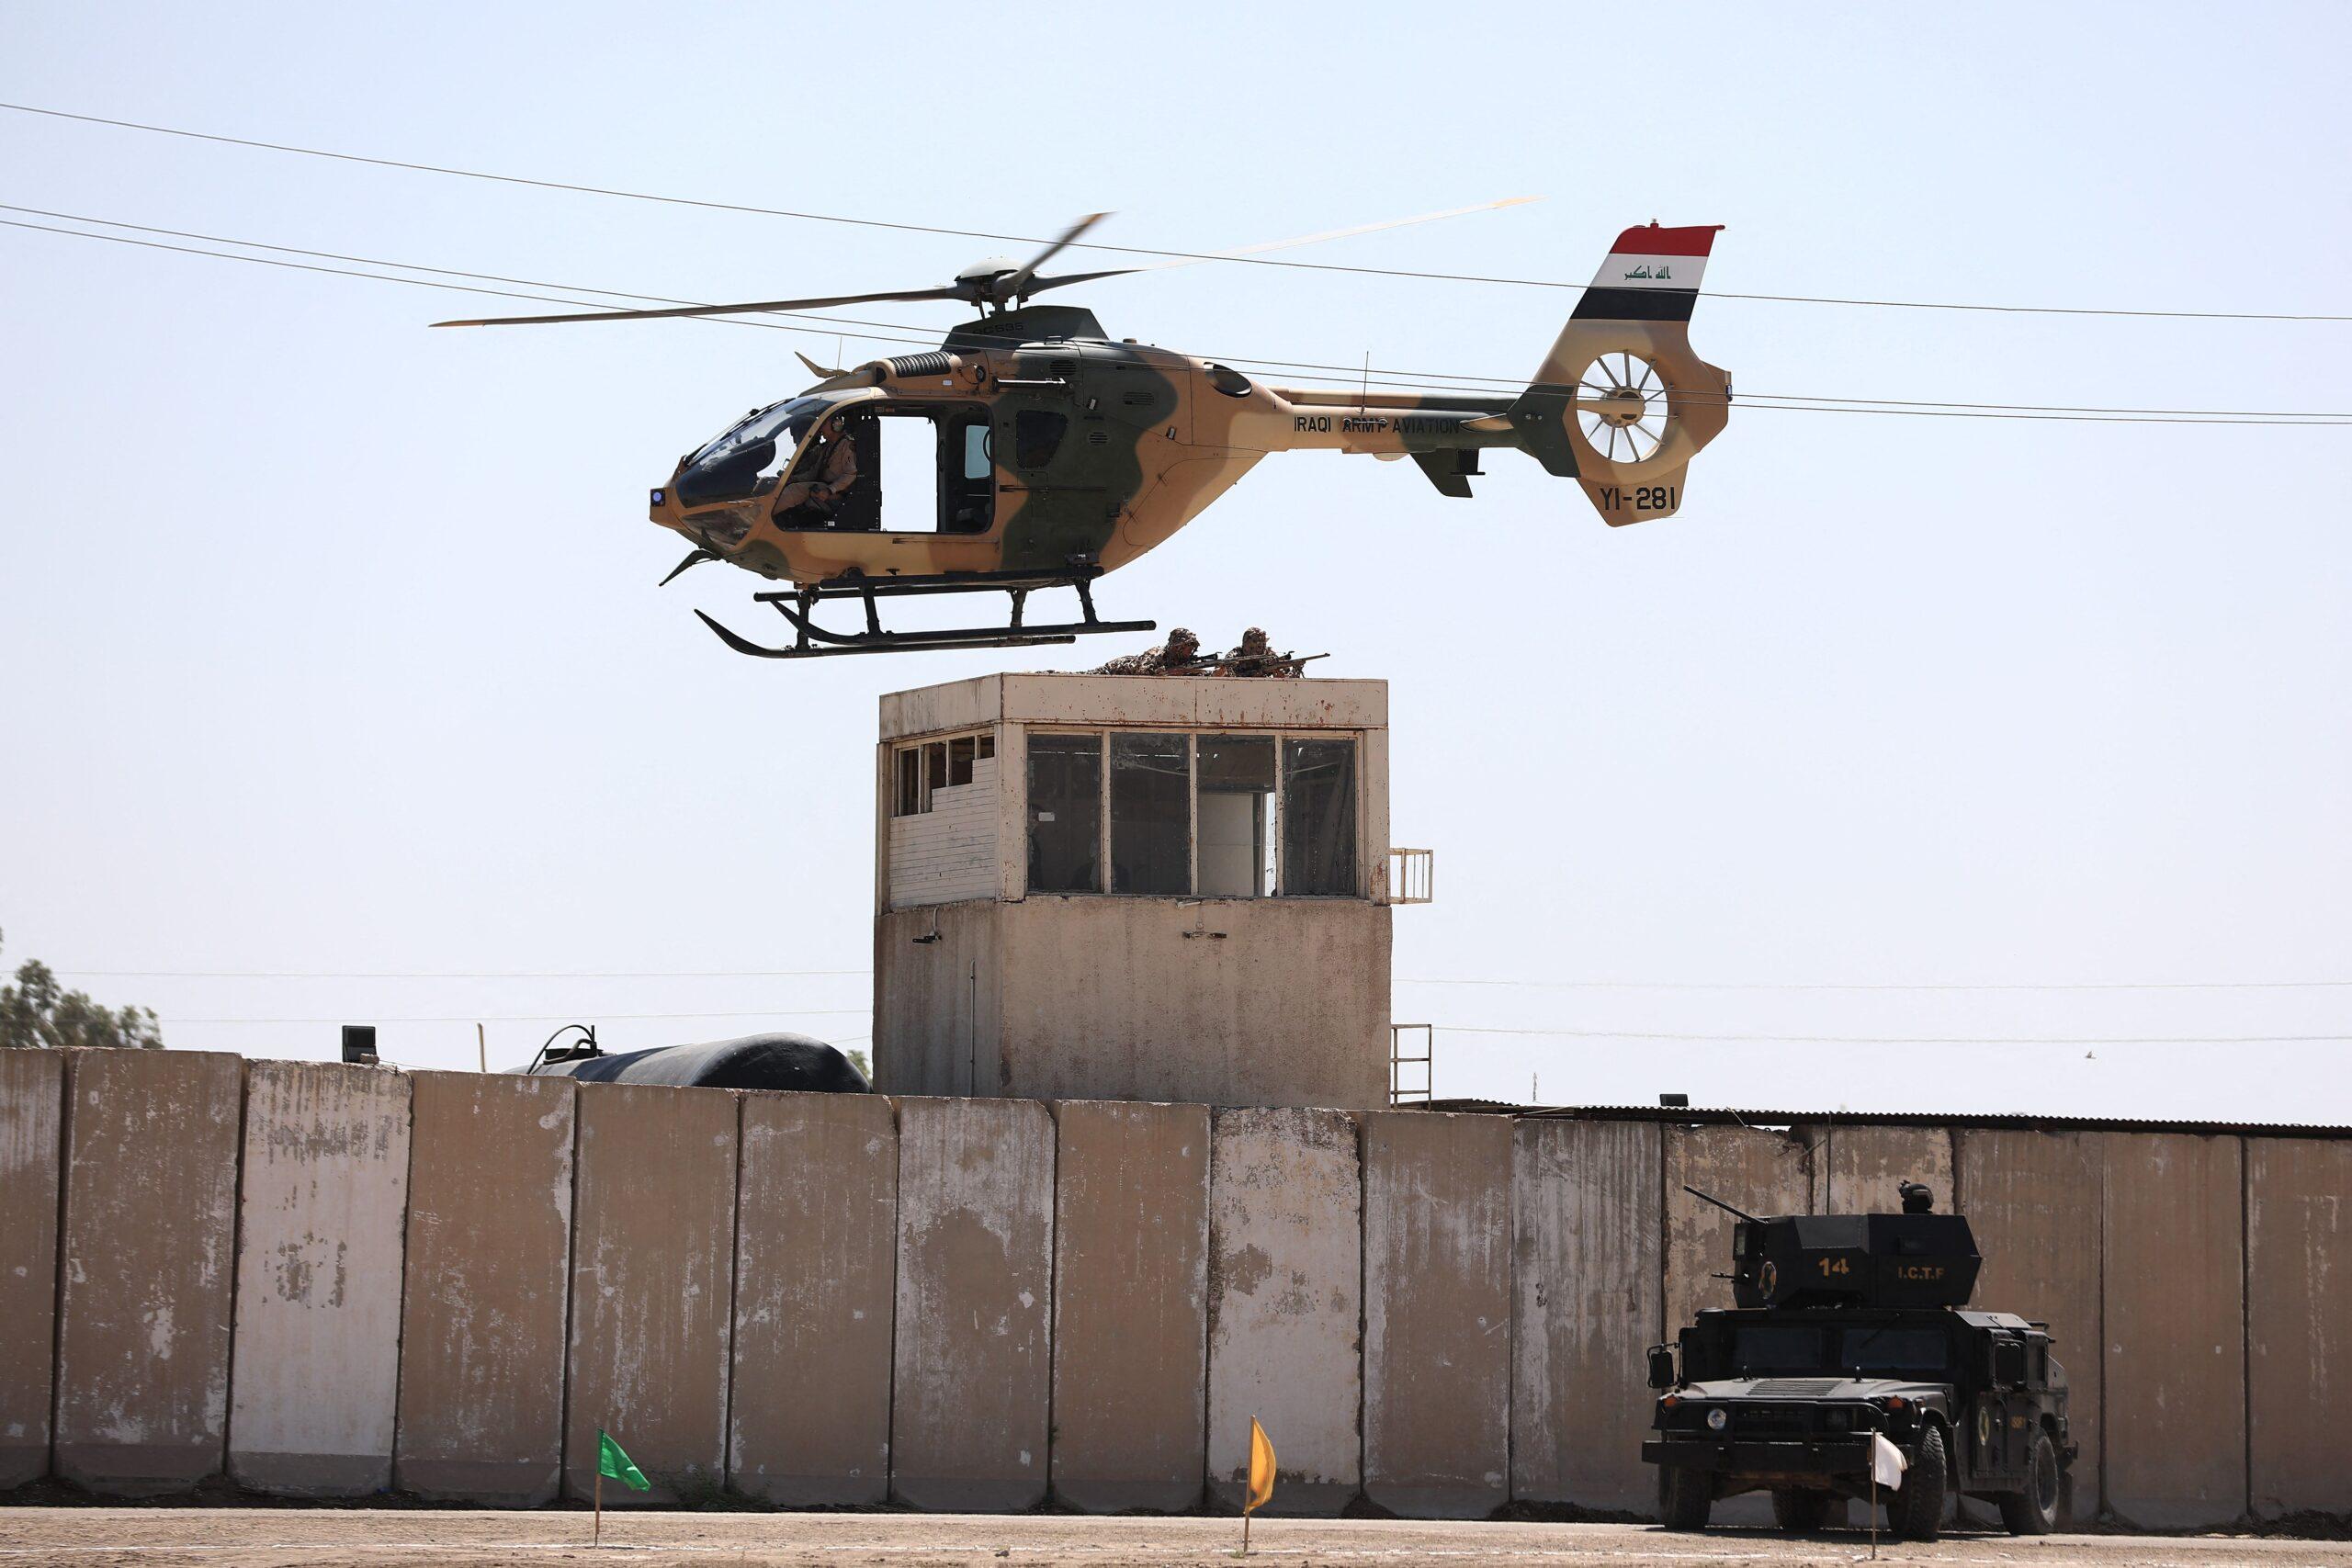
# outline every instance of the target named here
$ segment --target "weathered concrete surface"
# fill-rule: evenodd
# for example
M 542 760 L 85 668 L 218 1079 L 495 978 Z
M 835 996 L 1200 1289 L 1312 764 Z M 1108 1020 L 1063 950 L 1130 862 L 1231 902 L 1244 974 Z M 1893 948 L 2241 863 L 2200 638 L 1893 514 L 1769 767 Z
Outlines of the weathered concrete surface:
M 2126 1522 L 2147 1529 L 2227 1522 L 2247 1510 L 2241 1147 L 2236 1138 L 2167 1134 L 2107 1137 L 2104 1182 L 2105 1495 L 2109 1509 Z
M 220 1471 L 229 1372 L 236 1179 L 243 1063 L 235 1055 L 173 1051 L 92 1050 L 74 1053 L 69 1063 L 54 1465 L 59 1475 L 96 1491 L 132 1495 L 180 1490 Z
M 2266 1517 L 2309 1509 L 2352 1514 L 2352 1464 L 2346 1464 L 2346 1412 L 2352 1409 L 2352 1142 L 2257 1138 L 2245 1141 L 2252 1506 Z
M 1361 1182 L 1356 1121 L 1346 1112 L 1287 1108 L 1217 1109 L 1213 1116 L 1210 1201 L 1208 1471 L 1213 1494 L 1238 1507 L 1246 1483 L 1250 1417 L 1260 1418 L 1277 1451 L 1278 1483 L 1269 1513 L 1337 1515 L 1361 1487 Z
M 49 1468 L 58 1270 L 57 1253 L 65 1056 L 49 1050 L 0 1050 L 0 1489 L 14 1487 L 44 1475 Z
M 725 1475 L 739 1097 L 723 1091 L 645 1085 L 586 1084 L 580 1090 L 564 1465 L 567 1494 L 583 1499 L 594 1491 L 601 1428 L 619 1440 L 652 1486 L 648 1492 L 605 1487 L 605 1506 L 664 1504 L 719 1483 Z
M 1519 1501 L 1653 1512 L 1657 1490 L 1655 1474 L 1638 1457 L 1655 1398 L 1646 1386 L 1645 1348 L 1659 1341 L 1664 1304 L 1661 1173 L 1663 1129 L 1651 1123 L 1529 1120 L 1516 1123 L 1511 1156 L 1515 1197 L 1511 1495 Z
M 2054 1357 L 2068 1375 L 2070 1429 L 2081 1450 L 2068 1475 L 2074 1519 L 2086 1524 L 2102 1507 L 2101 1408 L 2105 1365 L 2100 1331 L 2104 1134 L 1964 1129 L 1955 1134 L 1956 1208 L 1967 1217 L 1984 1261 L 1972 1300 L 1985 1310 L 2010 1312 L 2051 1325 Z
M 397 1069 L 256 1060 L 247 1072 L 228 1464 L 232 1478 L 256 1490 L 317 1496 L 370 1495 L 390 1485 L 398 1385 L 402 1252 L 410 1151 L 410 1082 Z
M 1484 1517 L 1508 1500 L 1510 1466 L 1512 1131 L 1510 1120 L 1496 1116 L 1384 1111 L 1365 1117 L 1363 1133 L 1364 1343 L 1363 1489 L 1369 1500 L 1401 1516 L 1426 1517 Z
M 1194 1506 L 1203 1498 L 1210 1130 L 1208 1111 L 1198 1105 L 1070 1102 L 1054 1108 L 1057 1133 L 1055 1209 L 1052 1483 L 1058 1502 L 1089 1512 L 1172 1511 Z
M 737 1207 L 736 1278 L 729 1456 L 730 1485 L 741 1492 L 790 1506 L 878 1504 L 888 1499 L 892 1333 L 899 1163 L 894 1106 L 882 1095 L 763 1094 L 744 1097 Z
M 892 1434 L 892 1495 L 910 1506 L 937 1510 L 1019 1511 L 1043 1501 L 1048 1485 L 1050 1293 L 1053 1247 L 1054 1130 L 1046 1106 L 1024 1100 L 953 1100 L 910 1098 L 899 1102 L 899 1209 Z
M 413 1077 L 413 1158 L 406 1246 L 395 1484 L 427 1497 L 506 1506 L 535 1506 L 556 1495 L 562 1453 L 566 1307 L 571 1235 L 576 1084 L 571 1078 L 421 1072 Z
M 1817 1213 L 1900 1213 L 1899 1185 L 1905 1180 L 1924 1181 L 1931 1190 L 1939 1212 L 1953 1211 L 1954 1159 L 1952 1134 L 1944 1128 L 1901 1125 L 1841 1125 L 1823 1123 L 1810 1129 L 1815 1151 L 1811 1212 Z
M 981 1091 L 1039 1097 L 1366 1109 L 1385 1107 L 1392 909 L 1363 900 L 1261 899 L 1207 900 L 1038 897 L 997 907 L 1002 1012 L 998 1085 Z M 1326 983 L 1296 985 L 1299 976 L 1320 976 Z
M 1666 1174 L 1663 1188 L 1666 1235 L 1664 1337 L 1670 1341 L 1700 1309 L 1733 1306 L 1729 1280 L 1713 1277 L 1730 1271 L 1733 1221 L 1727 1213 L 1682 1191 L 1684 1183 L 1698 1188 L 1741 1210 L 1761 1216 L 1811 1213 L 1815 1156 L 1801 1136 L 1734 1126 L 1668 1127 L 1665 1137 Z M 1770 1500 L 1756 1493 L 1719 1502 L 1713 1516 L 1720 1523 L 1747 1526 L 1770 1524 Z
M 893 910 L 875 918 L 873 1086 L 886 1095 L 995 1096 L 1004 1094 L 1000 1050 L 1000 906 L 992 900 Z

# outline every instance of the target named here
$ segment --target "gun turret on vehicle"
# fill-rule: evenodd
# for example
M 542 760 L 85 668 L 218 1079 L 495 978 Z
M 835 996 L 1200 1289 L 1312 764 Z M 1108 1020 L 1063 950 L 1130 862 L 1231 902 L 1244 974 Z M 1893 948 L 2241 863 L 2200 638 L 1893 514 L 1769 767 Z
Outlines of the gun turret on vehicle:
M 1836 1500 L 1876 1497 L 1872 1469 L 1887 1444 L 1900 1459 L 1902 1477 L 1886 1501 L 1894 1528 L 1912 1539 L 1934 1539 L 1951 1493 L 1994 1500 L 2014 1533 L 2045 1534 L 2057 1521 L 2064 1473 L 2075 1450 L 2069 1438 L 2065 1376 L 2044 1325 L 2009 1314 L 1966 1310 L 1983 1261 L 1965 1218 L 1935 1213 L 1926 1186 L 1903 1182 L 1901 1213 L 1754 1217 L 1693 1188 L 1685 1190 L 1734 1214 L 1733 1309 L 1702 1311 L 1674 1345 L 1650 1350 L 1650 1384 L 1661 1391 L 1644 1459 L 1660 1466 L 1661 1511 L 1669 1529 L 1703 1529 L 1714 1499 L 1759 1489 L 1771 1492 L 1776 1520 L 1792 1531 L 1819 1529 Z

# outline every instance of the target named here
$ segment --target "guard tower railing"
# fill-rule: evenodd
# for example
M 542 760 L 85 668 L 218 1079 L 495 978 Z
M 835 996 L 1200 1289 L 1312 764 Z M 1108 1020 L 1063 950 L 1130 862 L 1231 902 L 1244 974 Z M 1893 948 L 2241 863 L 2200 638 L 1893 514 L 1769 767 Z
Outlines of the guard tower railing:
M 1427 1104 L 1432 1098 L 1433 1077 L 1433 1026 L 1426 1023 L 1392 1023 L 1389 1076 L 1389 1105 Z M 1412 1054 L 1417 1045 L 1419 1054 Z
M 1387 894 L 1385 901 L 1393 905 L 1430 903 L 1433 899 L 1433 851 L 1429 849 L 1392 848 L 1388 851 Z

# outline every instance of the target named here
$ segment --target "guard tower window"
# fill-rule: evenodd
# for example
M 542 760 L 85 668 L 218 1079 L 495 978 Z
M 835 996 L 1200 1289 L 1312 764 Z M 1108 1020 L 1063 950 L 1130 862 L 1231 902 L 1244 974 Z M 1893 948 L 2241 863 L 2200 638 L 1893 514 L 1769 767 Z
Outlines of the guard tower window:
M 976 761 L 994 758 L 994 735 L 984 733 L 901 746 L 896 750 L 893 761 L 892 817 L 922 816 L 933 811 L 935 790 L 973 784 Z
M 1356 791 L 1356 745 L 1351 739 L 1284 739 L 1283 750 L 1283 892 L 1289 896 L 1354 896 L 1358 892 Z
M 1110 740 L 1111 768 L 1110 783 L 1112 893 L 1181 896 L 1192 891 L 1191 739 L 1188 735 L 1163 733 L 1113 734 Z
M 1098 859 L 1102 819 L 1103 737 L 1100 735 L 1032 734 L 1028 739 L 1027 799 L 1029 820 L 1029 889 L 1037 893 L 1086 893 L 1101 891 Z
M 1198 739 L 1198 892 L 1204 897 L 1269 897 L 1275 892 L 1275 845 L 1274 833 L 1275 771 L 1274 740 L 1271 738 L 1205 734 Z

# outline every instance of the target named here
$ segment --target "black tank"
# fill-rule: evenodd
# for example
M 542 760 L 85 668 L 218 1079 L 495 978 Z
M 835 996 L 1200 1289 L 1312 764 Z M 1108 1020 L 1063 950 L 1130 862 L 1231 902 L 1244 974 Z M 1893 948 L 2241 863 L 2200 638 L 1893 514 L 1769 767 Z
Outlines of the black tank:
M 527 1070 L 535 1076 L 567 1076 L 582 1081 L 842 1093 L 870 1093 L 870 1084 L 841 1052 L 826 1043 L 797 1034 L 779 1032 L 747 1036 L 721 1042 L 654 1048 L 634 1052 L 575 1056 L 544 1062 Z

